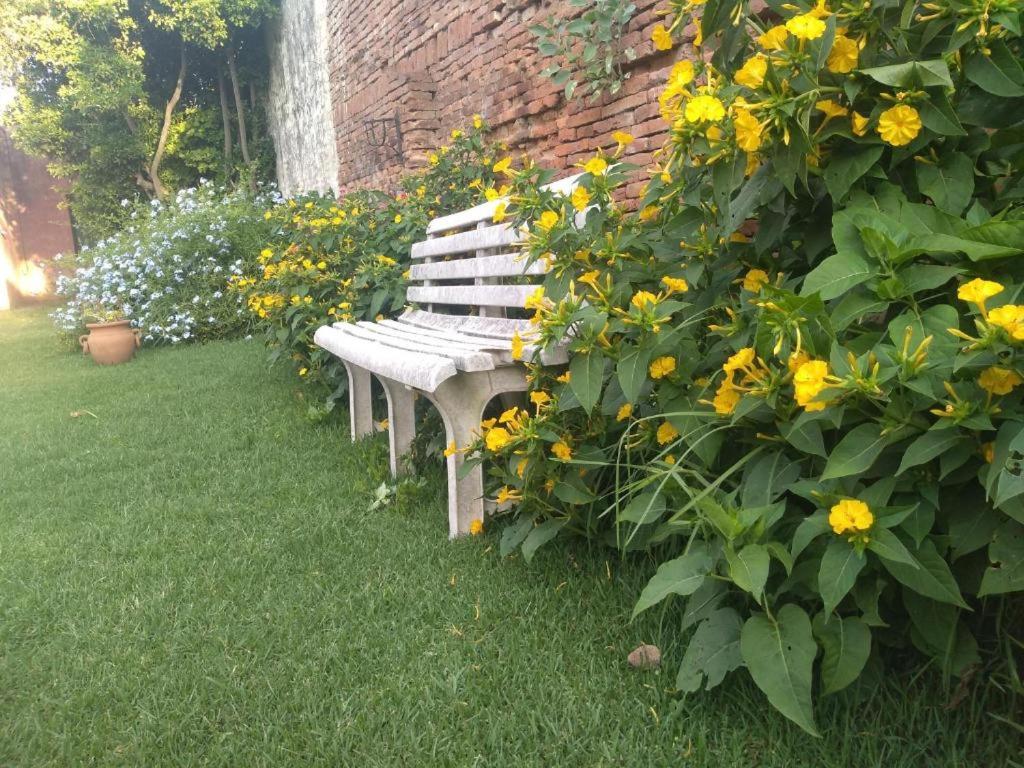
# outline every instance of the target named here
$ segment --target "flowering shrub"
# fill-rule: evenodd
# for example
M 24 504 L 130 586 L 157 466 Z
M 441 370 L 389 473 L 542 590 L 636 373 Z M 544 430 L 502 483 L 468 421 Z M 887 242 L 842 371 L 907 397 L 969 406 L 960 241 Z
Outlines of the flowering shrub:
M 670 131 L 637 212 L 626 211 L 613 200 L 629 169 L 614 162 L 631 138 L 621 133 L 584 166 L 583 190 L 566 199 L 537 190 L 549 176 L 528 163 L 502 166 L 514 185 L 508 215 L 529 227 L 527 250 L 552 266 L 544 286 L 529 299 L 537 345 L 569 343 L 568 368 L 534 365 L 529 409 L 505 411 L 468 450 L 494 460 L 495 494 L 516 516 L 501 537 L 505 552 L 521 544 L 526 557 L 562 531 L 593 536 L 626 550 L 651 549 L 663 563 L 638 600 L 636 614 L 677 595 L 685 598 L 681 628 L 692 632 L 675 684 L 682 693 L 713 687 L 742 666 L 778 710 L 812 734 L 815 673 L 823 694 L 835 693 L 886 662 L 881 648 L 912 648 L 935 659 L 946 675 L 962 675 L 976 665 L 995 627 L 1006 631 L 1007 601 L 1024 590 L 1024 355 L 1023 273 L 1024 217 L 1020 130 L 1024 104 L 1020 4 L 1009 0 L 794 5 L 771 0 L 759 15 L 742 2 L 673 0 L 671 21 L 654 29 L 656 47 L 666 50 L 692 20 L 698 31 L 696 55 L 674 65 L 659 103 Z
M 428 221 L 442 212 L 462 209 L 507 191 L 493 187 L 492 151 L 485 142 L 486 126 L 481 118 L 474 117 L 471 127 L 451 132 L 451 143 L 428 155 L 429 167 L 402 180 L 402 191 L 395 195 L 369 190 L 356 191 L 340 198 L 310 197 L 285 201 L 263 215 L 273 229 L 258 258 L 257 268 L 231 281 L 267 333 L 273 360 L 285 356 L 293 360 L 301 376 L 332 388 L 331 402 L 347 389 L 341 361 L 313 344 L 314 331 L 325 322 L 367 320 L 398 313 L 405 307 L 405 291 L 411 244 L 424 238 Z
M 131 212 L 127 228 L 93 246 L 84 247 L 71 265 L 73 271 L 57 279 L 57 291 L 67 302 L 52 314 L 58 329 L 69 336 L 77 336 L 94 317 L 116 312 L 142 330 L 145 343 L 175 343 L 221 337 L 246 329 L 250 320 L 239 297 L 228 292 L 228 278 L 243 274 L 249 264 L 253 263 L 269 228 L 263 220 L 263 210 L 278 199 L 275 189 L 265 189 L 254 198 L 245 191 L 228 191 L 207 181 L 197 187 L 181 190 L 167 205 L 155 200 Z

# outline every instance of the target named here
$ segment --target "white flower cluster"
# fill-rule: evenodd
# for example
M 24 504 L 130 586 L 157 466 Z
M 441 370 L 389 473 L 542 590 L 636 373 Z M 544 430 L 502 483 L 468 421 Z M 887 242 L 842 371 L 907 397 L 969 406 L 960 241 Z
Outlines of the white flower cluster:
M 263 246 L 267 231 L 262 212 L 282 201 L 275 187 L 263 186 L 255 198 L 243 192 L 233 192 L 204 181 L 197 187 L 180 190 L 167 204 L 155 200 L 131 213 L 129 226 L 117 234 L 79 252 L 74 273 L 57 278 L 57 291 L 68 301 L 51 315 L 60 331 L 76 334 L 99 310 L 118 311 L 143 333 L 144 342 L 172 344 L 226 335 L 243 330 L 248 320 L 241 295 L 226 288 L 230 277 L 243 275 Z

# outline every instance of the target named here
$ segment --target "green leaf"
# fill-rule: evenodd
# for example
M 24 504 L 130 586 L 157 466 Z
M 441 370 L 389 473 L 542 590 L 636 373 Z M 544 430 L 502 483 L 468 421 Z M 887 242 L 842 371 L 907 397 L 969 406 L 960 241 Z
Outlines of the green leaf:
M 827 513 L 821 510 L 801 520 L 794 533 L 791 548 L 791 554 L 795 560 L 814 539 L 830 530 Z
M 686 606 L 680 628 L 682 632 L 709 617 L 727 595 L 728 589 L 726 582 L 715 578 L 706 578 L 702 585 L 686 600 Z
M 760 603 L 769 572 L 770 564 L 770 555 L 764 546 L 757 544 L 749 544 L 737 553 L 733 552 L 730 547 L 726 549 L 726 558 L 729 565 L 730 576 L 736 585 L 751 594 Z
M 522 516 L 513 523 L 505 527 L 500 540 L 500 557 L 506 557 L 514 551 L 526 538 L 533 527 L 533 519 L 529 516 Z
M 868 549 L 884 560 L 900 563 L 912 568 L 919 566 L 917 561 L 907 548 L 893 532 L 881 526 L 875 526 L 869 535 Z
M 782 607 L 774 618 L 764 614 L 757 614 L 747 620 L 741 631 L 741 654 L 755 683 L 765 694 L 772 706 L 813 736 L 819 736 L 813 717 L 811 689 L 813 664 L 817 649 L 812 633 L 810 620 L 803 609 L 792 603 Z
M 803 420 L 798 419 L 789 425 L 784 425 L 780 430 L 783 436 L 789 443 L 802 452 L 823 457 L 828 456 L 824 443 L 819 420 Z
M 979 52 L 968 58 L 965 64 L 964 72 L 968 79 L 990 94 L 1008 98 L 1024 96 L 1024 75 L 1021 71 L 1021 66 L 1002 41 L 993 41 L 990 45 L 991 55 L 987 56 Z
M 854 287 L 875 276 L 876 272 L 863 257 L 851 252 L 841 252 L 826 258 L 807 274 L 800 292 L 803 297 L 818 292 L 823 300 L 829 300 L 837 297 Z
M 904 88 L 910 88 L 918 85 L 926 87 L 935 86 L 949 88 L 954 88 L 947 65 L 943 60 L 917 61 L 872 68 L 862 69 L 860 73 L 882 84 Z
M 870 468 L 887 442 L 887 438 L 882 435 L 882 427 L 877 423 L 871 422 L 859 425 L 846 434 L 833 450 L 821 477 L 822 480 L 834 479 L 864 472 Z
M 721 608 L 713 612 L 698 627 L 691 639 L 683 658 L 676 680 L 676 688 L 683 692 L 693 692 L 699 690 L 703 682 L 706 690 L 710 690 L 722 682 L 726 675 L 742 665 L 743 661 L 740 651 L 740 635 L 743 621 L 733 608 Z
M 813 631 L 823 649 L 823 657 L 821 667 L 823 692 L 827 694 L 834 693 L 848 686 L 859 677 L 870 655 L 871 643 L 871 630 L 860 618 L 850 617 L 843 619 L 836 617 L 829 618 L 824 614 L 820 614 L 814 620 Z
M 948 98 L 943 94 L 930 96 L 932 100 L 916 104 L 923 126 L 936 133 L 947 136 L 963 136 L 967 135 L 957 115 L 950 104 Z
M 598 351 L 594 350 L 588 353 L 578 353 L 572 357 L 569 368 L 570 374 L 570 385 L 580 404 L 588 414 L 592 411 L 599 399 L 603 385 L 605 358 Z
M 675 559 L 663 563 L 656 573 L 644 588 L 632 614 L 634 618 L 640 613 L 657 604 L 671 594 L 686 595 L 693 594 L 701 585 L 714 563 L 705 549 L 696 547 L 694 550 Z
M 831 319 L 833 328 L 837 331 L 845 330 L 851 324 L 866 315 L 882 313 L 888 308 L 890 302 L 879 298 L 869 293 L 865 289 L 861 288 L 846 294 L 831 310 Z
M 938 601 L 966 608 L 966 604 L 963 599 L 956 581 L 943 557 L 939 554 L 931 540 L 927 538 L 916 552 L 912 553 L 916 566 L 890 559 L 880 555 L 883 565 L 901 583 L 920 594 Z M 878 532 L 872 531 L 872 537 Z
M 942 210 L 954 215 L 959 215 L 970 203 L 974 190 L 974 164 L 969 157 L 959 152 L 944 153 L 938 163 L 919 162 L 915 165 L 919 190 L 925 195 L 932 199 L 933 203 Z
M 561 529 L 567 523 L 567 519 L 559 519 L 553 518 L 545 521 L 531 530 L 522 545 L 522 551 L 524 559 L 527 563 L 531 562 L 537 550 L 543 545 L 555 538 Z
M 908 469 L 925 463 L 954 448 L 964 437 L 957 428 L 948 428 L 946 429 L 932 429 L 922 434 L 911 443 L 906 449 L 896 475 L 900 475 Z
M 618 514 L 618 521 L 632 522 L 641 525 L 656 522 L 661 516 L 665 510 L 665 498 L 656 491 L 644 493 L 633 498 Z
M 995 531 L 988 553 L 991 565 L 983 575 L 979 596 L 1024 590 L 1024 527 L 1016 522 L 1008 520 Z
M 866 558 L 853 547 L 846 539 L 837 537 L 830 541 L 822 558 L 818 576 L 819 590 L 823 601 L 825 614 L 831 614 L 854 585 L 859 574 L 866 563 Z
M 635 403 L 646 380 L 650 361 L 651 353 L 650 349 L 634 348 L 622 355 L 617 365 L 616 371 L 620 386 L 628 402 Z
M 858 151 L 845 152 L 835 155 L 826 168 L 823 175 L 827 188 L 835 203 L 841 202 L 853 184 L 863 176 L 878 160 L 884 149 L 882 145 L 873 145 Z

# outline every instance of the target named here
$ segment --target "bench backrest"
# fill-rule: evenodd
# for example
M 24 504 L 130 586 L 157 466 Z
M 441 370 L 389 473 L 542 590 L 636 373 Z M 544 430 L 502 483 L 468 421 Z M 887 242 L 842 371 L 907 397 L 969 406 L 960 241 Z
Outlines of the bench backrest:
M 416 261 L 409 272 L 413 283 L 407 290 L 407 301 L 425 305 L 430 312 L 464 314 L 466 309 L 487 317 L 504 317 L 506 307 L 522 309 L 527 298 L 539 284 L 539 280 L 523 279 L 545 274 L 545 265 L 539 262 L 528 264 L 517 246 L 521 234 L 512 226 L 505 223 L 493 224 L 493 214 L 504 199 L 496 199 L 463 211 L 433 219 L 427 227 L 427 239 L 412 246 L 411 257 Z M 546 188 L 568 196 L 576 188 L 580 174 L 548 184 Z

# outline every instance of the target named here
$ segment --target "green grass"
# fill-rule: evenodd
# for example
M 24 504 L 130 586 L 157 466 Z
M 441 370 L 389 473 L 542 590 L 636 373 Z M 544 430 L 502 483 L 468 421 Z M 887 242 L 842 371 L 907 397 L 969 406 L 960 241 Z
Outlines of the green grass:
M 449 544 L 440 471 L 389 507 L 369 512 L 372 491 L 386 476 L 386 451 L 380 440 L 351 445 L 342 425 L 314 425 L 305 420 L 306 407 L 285 373 L 267 369 L 257 342 L 212 343 L 201 347 L 144 350 L 132 364 L 106 369 L 60 349 L 41 310 L 0 313 L 0 765 L 259 766 L 786 766 L 1002 766 L 1018 755 L 1013 732 L 985 713 L 990 689 L 980 684 L 957 710 L 945 711 L 948 695 L 931 673 L 886 681 L 870 691 L 824 702 L 818 712 L 824 738 L 811 739 L 770 709 L 752 685 L 739 678 L 679 706 L 671 689 L 681 652 L 673 636 L 671 611 L 629 623 L 631 605 L 651 569 L 646 562 L 622 563 L 577 544 L 548 546 L 529 567 L 518 558 L 499 560 L 495 534 Z M 668 658 L 664 672 L 633 672 L 624 665 L 627 652 L 645 640 L 660 643 Z

